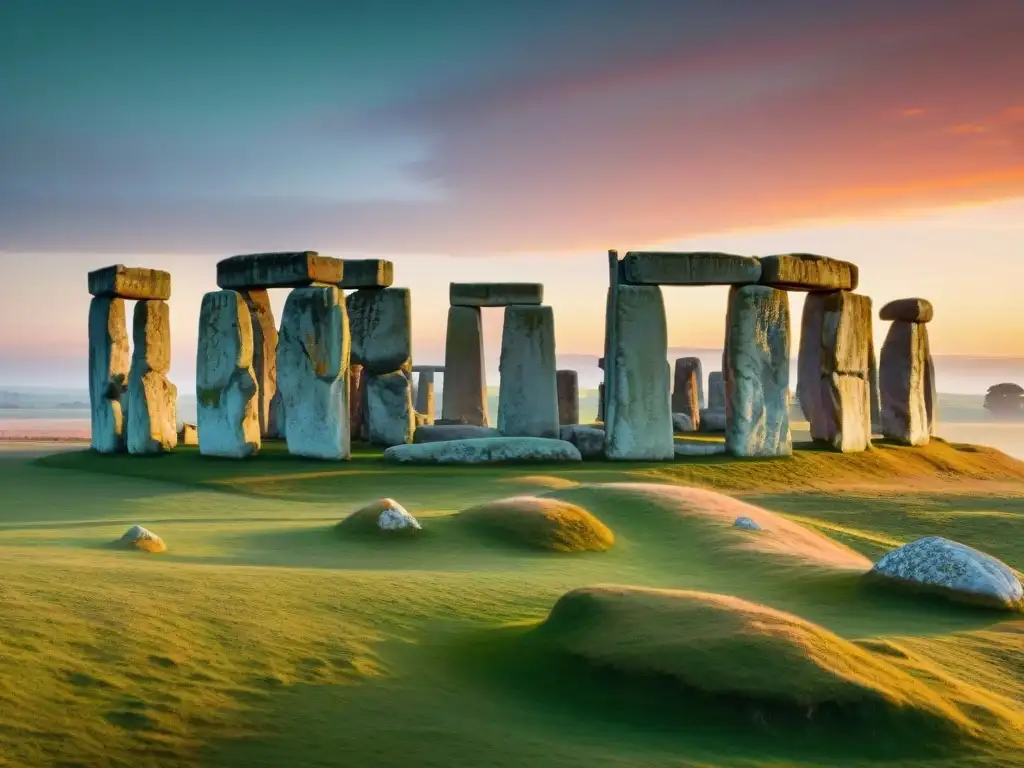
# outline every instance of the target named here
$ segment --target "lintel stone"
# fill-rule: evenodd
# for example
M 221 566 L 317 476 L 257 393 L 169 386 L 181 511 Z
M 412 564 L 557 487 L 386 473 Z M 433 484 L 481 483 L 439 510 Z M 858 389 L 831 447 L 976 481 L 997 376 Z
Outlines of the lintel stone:
M 452 306 L 496 307 L 512 305 L 539 305 L 543 303 L 543 284 L 539 283 L 450 283 L 450 302 Z
M 929 323 L 933 318 L 934 314 L 933 305 L 927 300 L 919 298 L 906 298 L 892 301 L 883 306 L 880 311 L 880 319 L 884 321 L 900 321 L 920 323 Z
M 762 269 L 760 262 L 754 257 L 714 252 L 628 252 L 622 261 L 624 282 L 639 285 L 736 285 L 757 283 L 761 277 Z
M 859 281 L 859 270 L 855 264 L 819 255 L 799 253 L 760 257 L 762 271 L 759 283 L 779 289 L 795 291 L 830 291 L 841 290 L 852 291 L 857 289 Z
M 217 263 L 217 283 L 220 288 L 232 290 L 306 287 L 314 284 L 337 285 L 343 282 L 345 261 L 339 259 L 320 255 L 313 251 L 265 253 L 238 255 L 227 258 Z
M 363 259 L 357 260 L 345 259 L 343 277 L 338 286 L 344 289 L 377 288 L 384 288 L 392 286 L 394 279 L 394 272 L 393 261 L 378 259 Z
M 88 289 L 90 294 L 97 297 L 118 298 L 133 300 L 169 300 L 171 293 L 171 275 L 165 271 L 144 268 L 128 267 L 119 264 L 88 272 Z

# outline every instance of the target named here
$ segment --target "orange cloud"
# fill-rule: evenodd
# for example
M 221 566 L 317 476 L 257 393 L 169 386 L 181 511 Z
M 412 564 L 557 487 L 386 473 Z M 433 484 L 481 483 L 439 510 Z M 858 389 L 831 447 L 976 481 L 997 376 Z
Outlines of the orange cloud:
M 977 123 L 962 123 L 946 127 L 946 133 L 957 135 L 974 135 L 987 133 L 989 129 L 984 125 Z
M 926 114 L 927 110 L 923 108 L 916 107 L 914 108 L 909 108 L 901 110 L 901 115 L 905 117 L 913 117 L 920 116 Z

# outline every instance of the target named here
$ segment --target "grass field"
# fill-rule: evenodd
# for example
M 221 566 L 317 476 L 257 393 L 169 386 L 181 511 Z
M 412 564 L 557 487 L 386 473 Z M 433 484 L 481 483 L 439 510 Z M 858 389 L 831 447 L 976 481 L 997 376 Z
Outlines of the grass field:
M 394 469 L 368 449 L 343 465 L 297 460 L 273 444 L 252 462 L 204 459 L 188 448 L 161 458 L 102 457 L 74 449 L 41 457 L 10 449 L 0 453 L 0 765 L 421 766 L 961 766 L 1024 765 L 1024 618 L 870 588 L 859 579 L 858 565 L 918 536 L 938 534 L 972 545 L 1024 569 L 1024 464 L 989 449 L 938 442 L 922 450 L 887 446 L 849 457 L 803 448 L 790 460 L 693 459 L 671 463 Z M 586 509 L 615 535 L 608 551 L 565 552 L 520 547 L 457 512 L 523 494 Z M 424 535 L 406 539 L 344 535 L 336 526 L 347 515 L 385 495 L 397 500 L 423 522 Z M 725 492 L 719 518 L 744 506 L 778 532 L 763 539 L 736 539 L 685 485 Z M 165 554 L 116 551 L 107 544 L 138 523 L 166 539 Z M 606 606 L 602 590 L 558 603 L 567 592 L 604 583 L 648 588 L 637 601 Z M 677 487 L 660 490 L 622 484 L 653 483 Z

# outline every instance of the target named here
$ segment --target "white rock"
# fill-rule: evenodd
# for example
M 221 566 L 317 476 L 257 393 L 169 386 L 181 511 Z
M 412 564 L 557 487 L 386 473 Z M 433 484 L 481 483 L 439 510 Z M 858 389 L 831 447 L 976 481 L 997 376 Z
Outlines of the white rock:
M 429 464 L 472 464 L 510 462 L 547 462 L 582 461 L 579 449 L 566 441 L 543 438 L 521 437 L 494 437 L 393 446 L 384 451 L 384 460 L 398 463 Z
M 953 599 L 1009 609 L 1019 609 L 1024 603 L 1024 589 L 1014 572 L 1000 560 L 970 547 L 941 537 L 933 536 L 916 540 L 890 552 L 880 559 L 871 572 L 872 576 L 936 590 Z
M 378 524 L 379 528 L 385 531 L 393 531 L 411 529 L 421 530 L 421 525 L 418 520 L 397 502 L 391 499 L 386 499 L 388 506 L 382 510 L 378 518 Z
M 125 450 L 126 430 L 125 415 L 130 364 L 130 352 L 126 321 L 124 299 L 98 296 L 91 300 L 89 315 L 89 377 L 91 412 L 91 448 L 100 453 L 114 453 Z
M 758 531 L 762 530 L 760 525 L 750 517 L 744 516 L 740 516 L 734 521 L 733 526 L 735 528 L 754 531 Z
M 118 540 L 117 544 L 122 547 L 138 549 L 154 553 L 158 553 L 166 551 L 167 547 L 163 540 L 157 535 L 142 526 L 134 525 Z
M 556 378 L 555 341 L 553 310 L 550 306 L 510 305 L 505 308 L 501 353 L 499 367 L 500 375 L 497 429 L 505 436 L 556 438 L 559 432 L 558 396 Z
M 146 300 L 136 302 L 133 320 L 133 354 L 128 383 L 127 448 L 130 454 L 158 454 L 172 450 L 177 444 L 177 388 L 167 378 L 171 363 L 170 311 L 167 302 L 159 300 Z

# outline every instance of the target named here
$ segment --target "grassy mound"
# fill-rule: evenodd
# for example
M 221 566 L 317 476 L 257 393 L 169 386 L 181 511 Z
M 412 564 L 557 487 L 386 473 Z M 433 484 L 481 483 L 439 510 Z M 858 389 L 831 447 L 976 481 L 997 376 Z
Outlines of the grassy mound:
M 731 565 L 765 563 L 812 566 L 839 570 L 868 571 L 872 564 L 870 560 L 825 535 L 764 509 L 716 492 L 700 488 L 648 483 L 613 483 L 581 486 L 547 494 L 565 503 L 581 505 L 623 529 L 644 524 L 646 535 L 655 537 L 659 546 L 673 546 L 681 557 L 717 559 L 726 554 Z M 733 522 L 740 516 L 749 517 L 761 527 L 761 531 L 749 531 L 733 528 Z
M 529 496 L 516 496 L 482 504 L 462 511 L 456 518 L 466 527 L 489 537 L 521 547 L 561 552 L 605 551 L 614 544 L 614 535 L 608 527 L 584 508 L 558 499 Z
M 403 538 L 407 539 L 416 538 L 423 534 L 423 529 L 419 527 L 407 527 L 388 529 L 382 528 L 380 524 L 381 514 L 387 510 L 393 509 L 397 503 L 387 497 L 373 502 L 355 511 L 339 522 L 335 527 L 338 533 L 345 536 L 362 536 L 382 538 Z
M 975 731 L 975 724 L 952 703 L 887 659 L 794 615 L 732 597 L 698 592 L 661 590 L 633 587 L 599 586 L 575 590 L 563 596 L 534 634 L 540 642 L 596 667 L 645 684 L 652 680 L 670 681 L 683 692 L 762 707 L 763 712 L 827 717 L 852 713 L 891 716 L 907 715 L 947 731 Z

